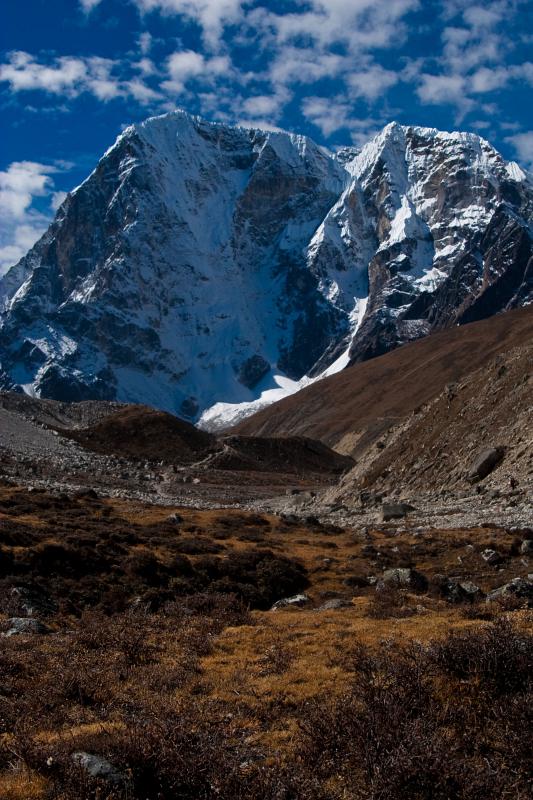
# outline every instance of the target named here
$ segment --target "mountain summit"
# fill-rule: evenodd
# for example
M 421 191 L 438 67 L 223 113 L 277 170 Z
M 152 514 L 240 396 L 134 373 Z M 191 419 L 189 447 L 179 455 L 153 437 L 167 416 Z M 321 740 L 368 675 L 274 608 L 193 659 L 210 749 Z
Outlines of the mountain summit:
M 391 123 L 360 151 L 345 149 L 335 157 L 304 136 L 214 124 L 178 111 L 127 128 L 84 183 L 67 196 L 46 234 L 0 282 L 0 387 L 61 400 L 109 399 L 150 404 L 213 427 L 231 422 L 319 378 L 443 327 L 478 319 L 533 301 L 533 182 L 516 164 L 507 161 L 483 139 L 470 133 L 448 133 Z

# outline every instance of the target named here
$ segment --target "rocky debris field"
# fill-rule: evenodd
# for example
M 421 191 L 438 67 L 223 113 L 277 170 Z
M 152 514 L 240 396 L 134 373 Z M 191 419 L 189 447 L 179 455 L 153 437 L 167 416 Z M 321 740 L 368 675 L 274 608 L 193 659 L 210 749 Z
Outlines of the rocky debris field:
M 255 439 L 251 437 L 234 437 L 220 441 L 169 415 L 141 407 L 125 407 L 99 402 L 68 406 L 2 393 L 0 409 L 0 472 L 4 478 L 28 487 L 72 491 L 84 488 L 93 488 L 110 496 L 142 499 L 147 502 L 180 503 L 200 506 L 241 504 L 283 493 L 290 487 L 315 491 L 336 481 L 339 474 L 353 463 L 350 458 L 336 453 L 320 443 L 297 437 L 291 440 Z

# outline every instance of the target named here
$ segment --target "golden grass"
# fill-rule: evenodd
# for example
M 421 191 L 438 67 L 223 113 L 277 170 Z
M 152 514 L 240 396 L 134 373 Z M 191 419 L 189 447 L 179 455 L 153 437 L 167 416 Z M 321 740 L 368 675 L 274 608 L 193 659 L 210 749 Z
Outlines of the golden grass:
M 44 797 L 47 784 L 44 778 L 33 772 L 23 767 L 19 767 L 15 770 L 4 771 L 0 773 L 0 797 L 3 800 L 40 800 Z

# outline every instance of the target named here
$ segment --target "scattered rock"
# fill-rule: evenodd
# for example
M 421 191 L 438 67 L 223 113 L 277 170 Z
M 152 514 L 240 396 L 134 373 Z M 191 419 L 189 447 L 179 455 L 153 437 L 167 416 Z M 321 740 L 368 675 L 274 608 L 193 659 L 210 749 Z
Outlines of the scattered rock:
M 481 556 L 483 560 L 491 566 L 494 566 L 500 563 L 503 559 L 501 555 L 496 551 L 490 548 L 487 548 L 481 552 Z
M 43 635 L 51 633 L 51 629 L 43 623 L 32 617 L 15 617 L 8 619 L 7 624 L 10 626 L 8 630 L 5 634 L 6 637 L 10 637 L 15 635 L 28 634 L 38 634 Z
M 352 602 L 344 598 L 333 598 L 328 600 L 318 607 L 317 611 L 324 611 L 335 610 L 352 606 Z
M 440 581 L 437 581 L 439 585 L 439 589 L 442 595 L 447 601 L 452 603 L 473 602 L 482 598 L 483 593 L 479 586 L 470 581 L 460 581 L 456 579 L 440 576 Z
M 293 607 L 302 607 L 310 603 L 310 599 L 307 595 L 303 594 L 299 594 L 288 598 L 283 598 L 279 600 L 271 607 L 271 611 L 275 611 L 282 608 Z
M 503 447 L 495 447 L 493 448 L 488 448 L 480 452 L 475 458 L 468 472 L 467 479 L 472 483 L 482 480 L 494 470 L 500 463 L 503 459 L 505 451 Z
M 261 379 L 267 375 L 270 370 L 270 365 L 262 356 L 255 354 L 242 363 L 239 372 L 239 381 L 247 388 L 252 389 L 258 384 Z
M 486 600 L 488 602 L 495 600 L 501 597 L 509 596 L 513 596 L 533 602 L 533 577 L 529 576 L 526 578 L 517 577 L 500 587 L 494 590 L 487 595 Z
M 406 516 L 410 512 L 416 510 L 413 506 L 407 503 L 383 503 L 382 508 L 382 517 L 383 521 L 389 521 L 393 519 L 402 518 Z
M 71 754 L 72 761 L 79 765 L 90 777 L 101 780 L 114 785 L 122 785 L 127 783 L 126 777 L 110 762 L 106 759 L 100 756 L 82 751 Z
M 9 589 L 3 589 L 9 595 L 6 599 L 6 604 L 10 611 L 18 616 L 22 616 L 33 617 L 36 613 L 40 616 L 47 616 L 57 611 L 57 604 L 41 589 L 36 587 L 20 586 L 14 586 Z
M 409 568 L 394 568 L 385 570 L 382 577 L 382 581 L 385 585 L 399 587 L 397 588 L 411 589 L 415 591 L 425 591 L 428 586 L 427 578 L 421 573 L 416 570 Z
M 369 582 L 366 577 L 353 575 L 349 576 L 342 581 L 344 585 L 350 588 L 363 588 L 368 586 Z

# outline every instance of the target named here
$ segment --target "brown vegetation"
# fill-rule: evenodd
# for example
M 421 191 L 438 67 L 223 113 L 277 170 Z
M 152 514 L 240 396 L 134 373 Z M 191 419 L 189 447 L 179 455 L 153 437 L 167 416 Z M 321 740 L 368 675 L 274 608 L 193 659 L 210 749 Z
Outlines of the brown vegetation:
M 389 533 L 379 529 L 365 533 L 321 524 L 234 511 L 195 511 L 100 499 L 92 493 L 69 497 L 0 486 L 1 598 L 5 617 L 23 615 L 22 603 L 29 603 L 52 630 L 48 635 L 28 634 L 0 638 L 0 797 L 10 800 L 290 800 L 496 800 L 529 798 L 531 759 L 527 736 L 530 712 L 533 642 L 523 601 L 505 605 L 449 600 L 441 576 L 470 577 L 486 591 L 520 570 L 519 534 L 497 529 Z M 367 577 L 396 566 L 417 568 L 430 579 L 427 591 L 375 588 Z M 73 755 L 82 751 L 108 761 L 114 771 L 111 777 L 93 777 Z M 278 598 L 304 588 L 312 603 L 301 609 L 261 610 Z M 322 612 L 315 608 L 332 595 L 352 600 L 349 606 Z M 479 553 L 491 545 L 503 556 L 497 568 L 487 566 Z

